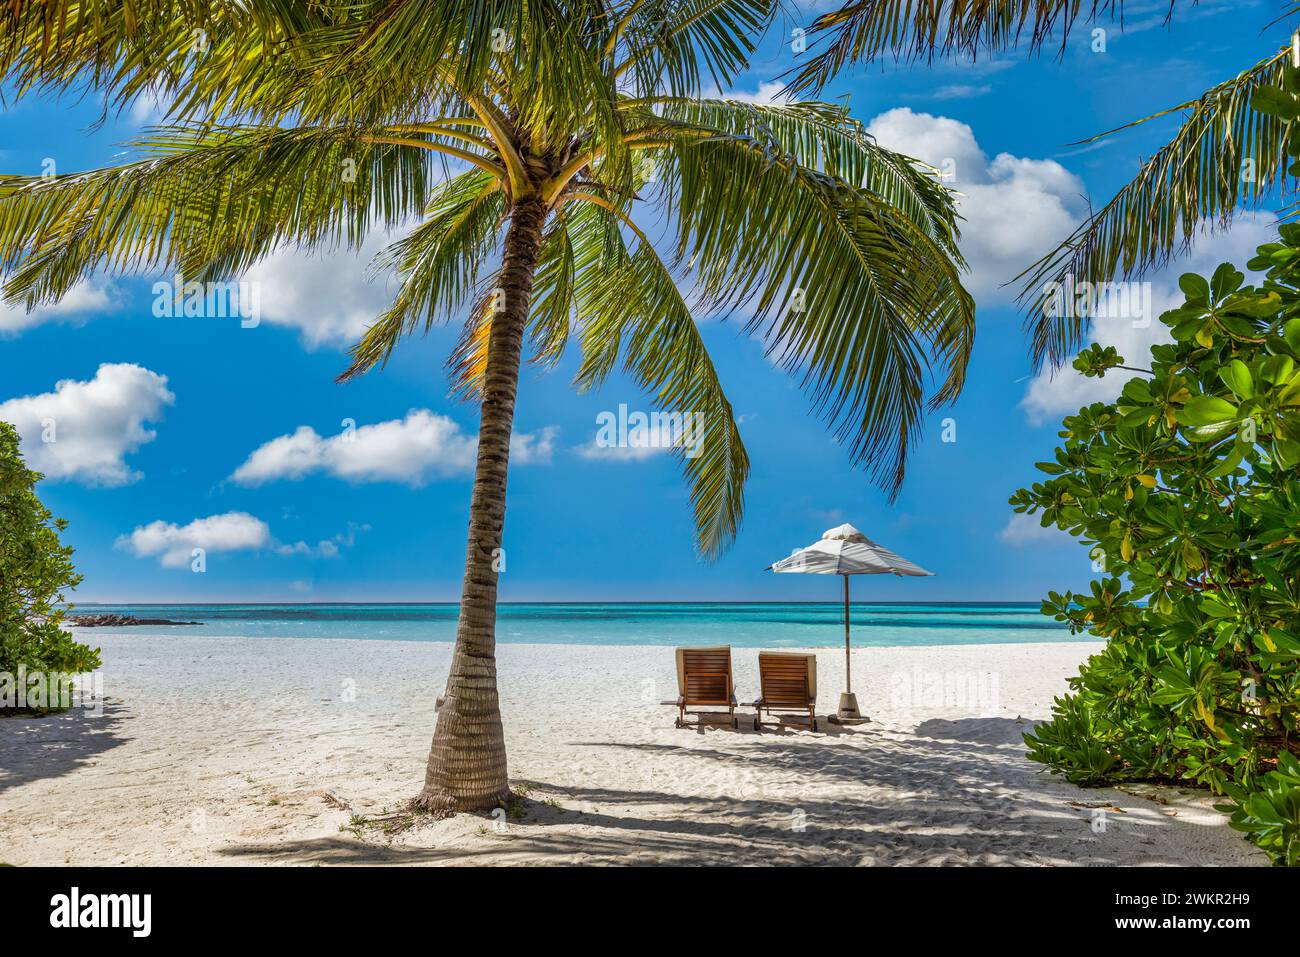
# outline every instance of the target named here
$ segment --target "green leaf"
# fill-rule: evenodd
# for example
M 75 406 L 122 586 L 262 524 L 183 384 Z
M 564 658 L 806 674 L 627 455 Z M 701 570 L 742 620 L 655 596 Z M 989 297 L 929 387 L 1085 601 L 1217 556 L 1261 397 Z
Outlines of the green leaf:
M 1197 427 L 1210 426 L 1237 420 L 1238 415 L 1237 407 L 1226 400 L 1215 396 L 1202 395 L 1191 398 L 1175 415 L 1180 424 Z
M 54 518 L 35 492 L 41 475 L 25 467 L 16 429 L 7 422 L 0 421 L 0 605 L 5 611 L 0 617 L 0 672 L 11 679 L 23 667 L 32 672 L 77 673 L 94 670 L 100 663 L 99 651 L 73 640 L 72 634 L 61 627 L 64 594 L 81 583 L 72 563 L 73 548 L 62 544 L 58 534 L 67 524 Z
M 1281 89 L 1274 87 L 1263 86 L 1256 89 L 1250 98 L 1250 105 L 1255 109 L 1287 121 L 1295 119 L 1300 113 L 1295 97 Z
M 1261 377 L 1272 385 L 1280 385 L 1289 381 L 1292 376 L 1295 366 L 1294 360 L 1290 356 L 1280 355 L 1274 355 L 1266 358 L 1261 366 Z
M 1217 465 L 1206 474 L 1212 478 L 1219 478 L 1230 474 L 1242 463 L 1244 456 L 1244 450 L 1240 444 L 1234 444 L 1230 453 Z
M 1202 276 L 1192 273 L 1186 273 L 1181 275 L 1178 281 L 1179 286 L 1189 302 L 1194 301 L 1208 301 L 1210 297 L 1210 285 Z
M 1226 298 L 1240 288 L 1244 280 L 1244 274 L 1235 269 L 1230 263 L 1222 263 L 1216 269 L 1212 277 L 1210 285 L 1215 300 L 1220 301 Z
M 1237 614 L 1236 610 L 1222 603 L 1212 596 L 1202 596 L 1200 604 L 1201 610 L 1211 618 L 1226 618 L 1235 616 Z
M 1300 355 L 1300 318 L 1294 318 L 1287 321 L 1283 327 L 1283 336 L 1286 342 L 1297 355 Z
M 1273 441 L 1272 448 L 1275 459 L 1284 468 L 1293 468 L 1300 464 L 1300 442 L 1278 438 Z
M 1240 399 L 1247 399 L 1253 395 L 1254 387 L 1252 376 L 1247 366 L 1239 359 L 1233 359 L 1226 366 L 1219 370 L 1219 376 L 1232 392 Z M 1208 424 L 1206 423 L 1191 423 L 1195 424 Z

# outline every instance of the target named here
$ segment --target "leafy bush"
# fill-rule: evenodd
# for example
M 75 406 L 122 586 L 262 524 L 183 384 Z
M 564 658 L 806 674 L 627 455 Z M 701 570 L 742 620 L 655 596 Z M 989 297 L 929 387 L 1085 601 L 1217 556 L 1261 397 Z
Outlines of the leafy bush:
M 60 627 L 66 590 L 74 589 L 81 579 L 74 571 L 71 559 L 73 548 L 61 545 L 58 534 L 66 528 L 65 520 L 54 519 L 35 494 L 34 487 L 41 475 L 26 468 L 19 452 L 17 433 L 11 425 L 0 421 L 0 674 L 7 675 L 8 692 L 11 696 L 20 669 L 47 674 L 76 674 L 92 670 L 100 666 L 99 651 L 77 642 Z
M 1278 863 L 1288 866 L 1300 866 L 1300 762 L 1288 751 L 1279 754 L 1276 769 L 1265 774 L 1259 781 L 1254 792 L 1233 784 L 1224 785 L 1226 792 L 1235 802 L 1219 808 L 1232 813 L 1230 826 L 1245 832 Z
M 1025 736 L 1030 756 L 1080 785 L 1140 780 L 1195 783 L 1227 797 L 1233 823 L 1280 864 L 1300 864 L 1300 737 L 1296 721 L 1300 699 L 1300 300 L 1300 225 L 1286 225 L 1278 242 L 1262 246 L 1248 268 L 1267 272 L 1261 287 L 1245 286 L 1243 274 L 1225 263 L 1208 279 L 1190 273 L 1179 280 L 1186 303 L 1160 317 L 1176 341 L 1152 347 L 1149 368 L 1127 382 L 1115 402 L 1092 404 L 1065 418 L 1054 460 L 1036 466 L 1049 477 L 1010 498 L 1017 512 L 1038 514 L 1042 525 L 1059 527 L 1087 545 L 1100 576 L 1085 593 L 1050 593 L 1041 610 L 1072 628 L 1108 640 L 1104 650 L 1087 661 L 1053 709 L 1053 719 Z M 1127 365 L 1114 348 L 1092 345 L 1073 364 L 1084 375 L 1101 376 Z

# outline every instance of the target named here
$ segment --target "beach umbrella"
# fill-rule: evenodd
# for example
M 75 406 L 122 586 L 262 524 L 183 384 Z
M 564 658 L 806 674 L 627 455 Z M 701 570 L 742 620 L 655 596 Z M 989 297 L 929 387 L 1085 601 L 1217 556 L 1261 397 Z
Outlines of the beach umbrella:
M 850 594 L 849 575 L 890 574 L 901 576 L 929 576 L 933 574 L 872 541 L 852 525 L 845 524 L 826 531 L 820 540 L 769 566 L 769 570 L 780 573 L 833 574 L 843 576 L 844 620 L 846 667 L 846 689 L 841 696 L 837 717 L 841 723 L 863 720 L 851 689 L 850 626 Z

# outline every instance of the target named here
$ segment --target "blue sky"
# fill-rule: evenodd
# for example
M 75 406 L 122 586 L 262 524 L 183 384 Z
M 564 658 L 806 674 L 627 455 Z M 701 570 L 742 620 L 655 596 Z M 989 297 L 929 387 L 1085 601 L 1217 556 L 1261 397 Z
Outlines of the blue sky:
M 1127 31 L 1109 24 L 1103 53 L 1082 30 L 1061 59 L 1011 54 L 969 66 L 851 68 L 829 88 L 826 99 L 849 95 L 853 111 L 887 144 L 952 170 L 962 201 L 980 330 L 966 390 L 956 406 L 933 414 L 911 459 L 903 492 L 892 506 L 831 438 L 800 391 L 733 322 L 706 321 L 703 329 L 752 458 L 745 524 L 733 548 L 713 565 L 696 560 L 687 491 L 668 455 L 610 457 L 590 449 L 601 411 L 653 407 L 637 387 L 616 375 L 595 394 L 577 395 L 569 385 L 574 364 L 524 370 L 516 426 L 526 437 L 512 465 L 502 600 L 834 600 L 835 582 L 817 576 L 770 576 L 762 568 L 843 521 L 937 573 L 933 579 L 871 578 L 855 591 L 864 600 L 1037 600 L 1049 589 L 1080 588 L 1092 574 L 1082 546 L 1012 521 L 1006 499 L 1052 451 L 1060 416 L 1118 386 L 1034 373 L 1006 280 L 1069 233 L 1090 200 L 1102 204 L 1172 132 L 1168 121 L 1149 124 L 1086 150 L 1068 144 L 1185 100 L 1253 63 L 1287 40 L 1268 3 L 1201 3 L 1166 28 L 1143 4 L 1128 4 Z M 459 323 L 405 342 L 387 369 L 338 386 L 347 342 L 385 303 L 384 281 L 366 283 L 365 256 L 307 257 L 284 252 L 253 270 L 262 291 L 262 322 L 245 329 L 236 318 L 155 318 L 150 277 L 93 279 L 58 306 L 29 315 L 0 305 L 0 417 L 17 421 L 30 459 L 49 475 L 39 491 L 55 513 L 68 519 L 85 601 L 455 600 L 463 561 L 476 409 L 449 397 L 443 365 Z M 51 160 L 61 173 L 108 164 L 148 118 L 145 108 L 94 129 L 95 104 L 29 100 L 0 113 L 0 171 L 35 175 Z M 1207 237 L 1178 268 L 1150 277 L 1155 304 L 1172 301 L 1176 273 L 1230 259 L 1240 264 L 1270 232 L 1267 213 L 1244 217 L 1229 234 Z M 775 31 L 734 93 L 758 99 L 772 96 L 772 79 L 798 62 L 785 31 Z M 1126 323 L 1096 333 L 1136 357 L 1155 333 Z M 192 573 L 188 553 L 196 541 L 208 548 L 206 572 Z M 57 442 L 40 441 L 45 420 L 54 420 Z M 944 419 L 953 419 L 957 441 L 942 442 Z

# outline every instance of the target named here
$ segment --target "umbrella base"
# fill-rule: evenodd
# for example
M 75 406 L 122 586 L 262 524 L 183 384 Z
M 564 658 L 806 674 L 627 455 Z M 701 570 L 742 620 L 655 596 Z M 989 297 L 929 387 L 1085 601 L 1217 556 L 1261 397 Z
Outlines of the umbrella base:
M 859 711 L 856 696 L 851 693 L 841 693 L 839 701 L 839 707 L 837 713 L 828 719 L 833 723 L 843 725 L 866 723 L 869 719 L 861 715 Z

